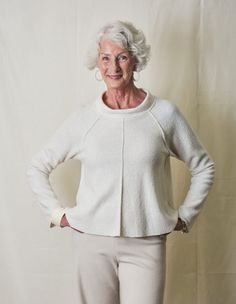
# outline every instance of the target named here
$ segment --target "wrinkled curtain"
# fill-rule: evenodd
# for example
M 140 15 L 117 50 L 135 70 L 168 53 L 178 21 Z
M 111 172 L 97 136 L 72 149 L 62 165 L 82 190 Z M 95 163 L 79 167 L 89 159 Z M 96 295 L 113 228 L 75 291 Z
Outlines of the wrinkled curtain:
M 235 140 L 236 114 L 235 91 L 236 49 L 235 20 L 236 2 L 232 0 L 131 0 L 122 1 L 43 0 L 39 1 L 21 0 L 0 0 L 0 119 L 1 159 L 0 182 L 0 227 L 1 239 L 0 262 L 0 302 L 6 304 L 33 304 L 65 303 L 76 304 L 76 276 L 73 266 L 74 255 L 70 230 L 57 228 L 50 229 L 29 188 L 25 173 L 27 165 L 33 154 L 40 150 L 62 121 L 81 104 L 89 103 L 104 90 L 104 84 L 95 80 L 94 73 L 86 69 L 84 62 L 90 39 L 99 27 L 108 21 L 119 19 L 130 21 L 143 30 L 152 49 L 152 57 L 147 67 L 140 75 L 138 86 L 147 88 L 159 97 L 169 99 L 177 104 L 192 126 L 216 163 L 216 179 L 203 210 L 189 235 L 174 233 L 168 237 L 168 262 L 165 304 L 236 304 L 236 186 Z M 74 203 L 80 175 L 80 162 L 72 160 L 57 167 L 50 176 L 52 184 L 60 200 L 72 207 Z M 181 204 L 190 183 L 190 175 L 184 163 L 172 158 L 174 200 L 176 205 Z

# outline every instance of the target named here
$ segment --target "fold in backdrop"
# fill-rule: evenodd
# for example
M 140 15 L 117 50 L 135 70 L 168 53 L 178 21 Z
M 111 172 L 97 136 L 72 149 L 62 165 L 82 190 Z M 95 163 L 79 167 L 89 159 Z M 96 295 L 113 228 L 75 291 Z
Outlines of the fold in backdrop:
M 235 91 L 236 49 L 236 2 L 232 0 L 135 0 L 108 1 L 44 0 L 39 1 L 21 0 L 0 0 L 0 150 L 1 160 L 0 179 L 0 302 L 6 304 L 33 304 L 65 303 L 76 304 L 76 275 L 73 266 L 73 244 L 70 230 L 57 228 L 49 229 L 44 216 L 29 188 L 25 173 L 28 162 L 35 153 L 41 149 L 63 120 L 81 104 L 92 102 L 105 88 L 103 84 L 95 80 L 94 73 L 86 69 L 84 62 L 90 39 L 96 30 L 106 22 L 118 19 L 130 21 L 143 30 L 152 49 L 152 57 L 147 67 L 140 75 L 138 86 L 146 88 L 158 96 L 168 99 L 177 104 L 192 126 L 216 163 L 216 173 L 215 182 L 203 210 L 190 234 L 172 233 L 168 239 L 168 262 L 165 304 L 236 304 L 236 173 L 235 152 L 236 114 Z M 73 206 L 80 176 L 80 162 L 69 161 L 57 167 L 50 176 L 51 183 L 62 204 Z M 190 174 L 182 162 L 172 158 L 174 200 L 177 207 L 182 202 L 190 183 Z

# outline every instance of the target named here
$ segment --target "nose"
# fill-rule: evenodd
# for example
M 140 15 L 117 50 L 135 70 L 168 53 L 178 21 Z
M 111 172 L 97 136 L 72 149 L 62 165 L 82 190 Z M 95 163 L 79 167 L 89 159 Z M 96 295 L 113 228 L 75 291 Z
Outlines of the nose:
M 117 72 L 121 70 L 118 59 L 116 58 L 115 58 L 111 60 L 110 65 L 110 66 L 112 70 L 113 71 Z

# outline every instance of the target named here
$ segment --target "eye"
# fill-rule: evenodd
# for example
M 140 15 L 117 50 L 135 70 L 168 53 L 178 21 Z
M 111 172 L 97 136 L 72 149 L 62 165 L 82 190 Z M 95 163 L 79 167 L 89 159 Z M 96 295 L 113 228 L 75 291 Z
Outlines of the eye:
M 126 61 L 128 58 L 128 56 L 123 54 L 119 56 L 118 55 L 118 60 L 121 61 Z
M 102 58 L 101 58 L 103 62 L 108 62 L 109 61 L 109 57 L 107 56 L 102 56 Z

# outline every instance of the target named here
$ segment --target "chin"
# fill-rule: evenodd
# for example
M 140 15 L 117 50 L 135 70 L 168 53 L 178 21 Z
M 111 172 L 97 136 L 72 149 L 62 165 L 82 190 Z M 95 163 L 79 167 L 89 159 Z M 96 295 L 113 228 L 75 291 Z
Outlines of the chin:
M 110 89 L 122 89 L 126 87 L 123 85 L 118 85 L 112 84 L 114 85 L 107 85 L 107 88 Z
M 106 85 L 108 89 L 123 89 L 129 87 L 129 83 L 128 85 L 126 82 L 116 81 L 118 82 L 114 81 L 110 82 L 111 81 L 107 82 L 106 81 Z

